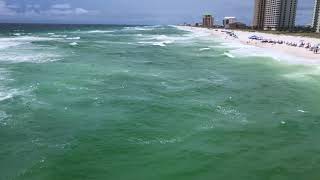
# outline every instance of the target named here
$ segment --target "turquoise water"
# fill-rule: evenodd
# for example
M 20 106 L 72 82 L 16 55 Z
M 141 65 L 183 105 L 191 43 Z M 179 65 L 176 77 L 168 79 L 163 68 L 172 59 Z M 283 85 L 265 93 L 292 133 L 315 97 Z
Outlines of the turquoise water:
M 269 56 L 251 56 L 252 52 L 246 47 L 224 43 L 215 38 L 209 38 L 207 34 L 186 32 L 170 26 L 126 26 L 16 25 L 2 25 L 0 43 L 0 179 L 53 180 L 105 179 L 124 180 L 134 179 L 141 180 L 157 179 L 182 180 L 208 179 L 265 180 L 309 180 L 320 179 L 320 157 L 320 68 L 315 65 L 290 64 L 280 58 L 276 60 Z

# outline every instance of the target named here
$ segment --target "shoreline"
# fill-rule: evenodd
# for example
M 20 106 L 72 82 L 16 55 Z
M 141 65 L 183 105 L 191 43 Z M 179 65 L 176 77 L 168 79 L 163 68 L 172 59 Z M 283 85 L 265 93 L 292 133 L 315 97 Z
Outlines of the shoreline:
M 250 32 L 238 30 L 220 29 L 209 29 L 198 27 L 178 26 L 179 29 L 192 32 L 203 32 L 208 33 L 210 37 L 215 37 L 220 39 L 224 42 L 237 43 L 245 47 L 252 48 L 260 48 L 265 56 L 265 49 L 267 54 L 269 52 L 273 53 L 277 53 L 279 57 L 286 56 L 289 62 L 293 62 L 297 61 L 310 64 L 320 64 L 320 51 L 317 55 L 312 51 L 310 51 L 304 47 L 298 47 L 300 42 L 309 43 L 313 45 L 320 44 L 320 39 L 315 38 L 294 36 L 277 34 L 271 34 L 260 32 Z M 283 41 L 283 44 L 273 43 L 263 43 L 258 40 L 252 40 L 248 38 L 253 35 L 267 39 L 278 41 Z M 297 47 L 288 45 L 287 46 L 286 42 L 290 42 L 294 43 L 298 45 Z M 231 32 L 238 37 L 233 37 L 226 33 L 226 31 Z M 259 51 L 257 55 L 259 56 Z

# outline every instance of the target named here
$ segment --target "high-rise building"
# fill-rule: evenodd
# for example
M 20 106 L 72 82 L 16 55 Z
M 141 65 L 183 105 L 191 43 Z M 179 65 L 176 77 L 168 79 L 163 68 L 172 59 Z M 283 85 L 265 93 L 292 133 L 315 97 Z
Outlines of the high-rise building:
M 224 17 L 223 22 L 223 23 L 224 28 L 229 28 L 229 25 L 233 23 L 236 23 L 237 21 L 238 20 L 234 17 Z
M 280 18 L 279 29 L 285 29 L 283 30 L 290 29 L 291 29 L 295 27 L 296 14 L 297 8 L 297 1 L 299 0 L 282 0 L 281 14 Z
M 296 13 L 297 5 L 297 0 L 266 0 L 265 18 L 264 25 L 264 29 L 277 30 L 285 30 L 294 28 L 295 24 Z
M 312 23 L 312 27 L 317 31 L 315 32 L 320 32 L 320 0 L 315 0 L 314 11 L 313 19 Z
M 255 9 L 253 27 L 258 29 L 273 30 L 285 30 L 294 28 L 295 24 L 296 13 L 297 5 L 297 0 L 255 0 Z
M 254 14 L 253 27 L 255 29 L 263 29 L 264 25 L 265 8 L 265 1 L 267 0 L 255 0 Z
M 206 14 L 208 15 L 204 15 L 203 18 L 203 27 L 205 27 L 209 28 L 213 27 L 214 23 L 214 20 L 212 15 Z

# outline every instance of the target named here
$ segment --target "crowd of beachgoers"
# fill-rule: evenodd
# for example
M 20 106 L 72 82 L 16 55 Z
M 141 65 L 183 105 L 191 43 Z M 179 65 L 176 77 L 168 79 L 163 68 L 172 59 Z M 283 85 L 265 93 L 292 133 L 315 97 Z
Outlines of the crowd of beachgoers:
M 251 46 L 264 49 L 268 50 L 263 52 L 266 54 L 270 53 L 274 55 L 273 53 L 283 56 L 287 57 L 291 57 L 290 61 L 294 62 L 313 63 L 320 63 L 320 39 L 309 37 L 295 36 L 288 34 L 273 34 L 261 32 L 244 31 L 240 30 L 218 29 L 209 29 L 196 27 L 178 26 L 179 29 L 193 32 L 198 33 L 203 33 L 208 34 L 208 38 L 209 37 L 220 39 L 226 42 L 237 43 L 250 46 L 243 46 L 243 48 L 248 48 Z M 261 51 L 252 49 L 257 53 L 261 53 Z
M 308 50 L 313 52 L 315 54 L 320 54 L 320 43 L 318 44 L 311 45 L 313 44 L 309 42 L 307 42 L 304 40 L 300 40 L 300 42 L 299 43 L 287 41 L 281 40 L 267 39 L 262 37 L 262 36 L 253 35 L 247 38 L 252 41 L 258 41 L 262 43 L 277 44 L 283 44 L 289 46 L 301 48 L 304 48 Z M 232 31 L 223 30 L 220 32 L 226 33 L 226 35 L 234 38 L 238 38 L 237 34 L 236 33 Z M 247 41 L 247 44 L 251 43 L 249 42 L 251 41 Z M 318 41 L 320 42 L 320 40 Z
M 320 53 L 320 42 L 319 44 L 315 44 L 313 45 L 309 42 L 303 41 L 305 40 L 300 40 L 300 42 L 299 43 L 287 41 L 280 40 L 266 39 L 262 38 L 264 37 L 255 36 L 257 35 L 253 35 L 247 38 L 250 40 L 260 41 L 262 43 L 279 44 L 283 44 L 289 46 L 295 47 L 304 48 L 310 51 L 311 51 L 316 54 Z

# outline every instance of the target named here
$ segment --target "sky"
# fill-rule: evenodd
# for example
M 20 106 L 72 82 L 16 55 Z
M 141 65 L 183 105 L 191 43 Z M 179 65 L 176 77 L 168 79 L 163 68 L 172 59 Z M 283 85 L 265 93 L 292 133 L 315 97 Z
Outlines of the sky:
M 187 22 L 193 23 L 201 20 L 201 15 L 205 13 L 209 13 L 214 15 L 216 23 L 220 25 L 224 16 L 235 16 L 238 20 L 247 24 L 251 24 L 253 13 L 253 6 L 254 0 L 0 0 L 0 22 L 50 23 L 70 23 L 115 24 L 175 24 Z M 314 0 L 298 0 L 297 25 L 303 25 L 310 24 L 312 20 L 312 15 Z

